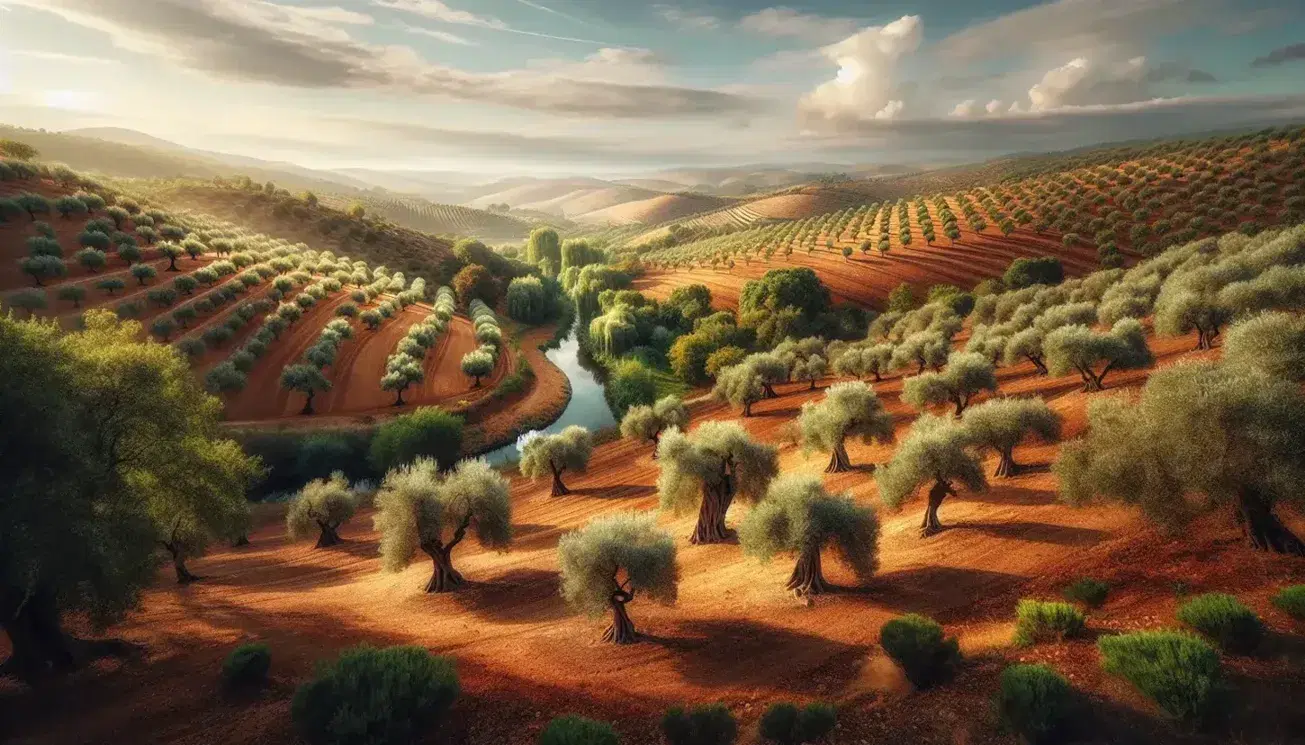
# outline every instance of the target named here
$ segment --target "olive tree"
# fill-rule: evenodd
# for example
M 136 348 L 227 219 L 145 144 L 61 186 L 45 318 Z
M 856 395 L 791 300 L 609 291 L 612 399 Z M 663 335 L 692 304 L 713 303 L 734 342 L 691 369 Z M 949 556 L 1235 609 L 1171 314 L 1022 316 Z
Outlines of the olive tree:
M 826 546 L 832 546 L 861 582 L 874 575 L 878 565 L 879 522 L 873 509 L 857 504 L 848 493 L 833 496 L 825 489 L 820 479 L 812 476 L 795 474 L 779 477 L 770 484 L 766 496 L 740 524 L 739 539 L 745 552 L 766 561 L 779 552 L 797 554 L 797 560 L 786 587 L 799 596 L 822 594 L 828 589 L 822 570 L 821 553 Z
M 450 591 L 463 582 L 463 577 L 453 566 L 452 553 L 471 530 L 479 545 L 494 549 L 506 549 L 512 539 L 511 502 L 507 480 L 484 460 L 461 461 L 452 472 L 442 477 L 434 459 L 423 457 L 388 472 L 375 498 L 375 528 L 380 534 L 380 552 L 384 571 L 397 572 L 407 567 L 419 549 L 432 559 L 434 570 L 424 590 L 429 593 Z
M 894 348 L 891 344 L 885 343 L 876 344 L 860 343 L 848 347 L 834 360 L 833 369 L 835 374 L 861 378 L 872 377 L 877 382 L 882 381 L 882 375 L 890 371 Z
M 231 538 L 247 520 L 248 508 L 245 491 L 262 472 L 259 463 L 246 457 L 237 442 L 226 440 L 213 443 L 187 464 L 188 468 L 172 475 L 168 482 L 156 481 L 140 486 L 150 492 L 150 512 L 158 534 L 157 542 L 170 556 L 178 584 L 188 584 L 201 578 L 190 572 L 185 563 L 188 558 L 202 556 L 211 538 Z
M 1260 371 L 1272 377 L 1300 382 L 1305 380 L 1305 318 L 1295 314 L 1279 312 L 1269 312 L 1239 322 L 1230 327 L 1223 347 L 1223 358 L 1227 364 Z
M 741 409 L 744 417 L 751 417 L 751 406 L 765 397 L 765 386 L 762 376 L 755 367 L 744 362 L 722 369 L 717 375 L 717 379 L 712 391 L 713 399 Z
M 683 429 L 687 427 L 689 419 L 689 411 L 678 396 L 670 395 L 657 400 L 652 406 L 642 405 L 630 407 L 620 424 L 620 431 L 623 437 L 641 442 L 650 442 L 653 446 L 654 459 L 661 433 L 672 427 Z
M 851 465 L 846 449 L 847 437 L 860 437 L 865 444 L 875 441 L 888 444 L 894 440 L 893 418 L 887 412 L 870 386 L 860 381 L 831 384 L 821 402 L 809 401 L 803 404 L 798 420 L 802 441 L 805 448 L 831 452 L 830 461 L 824 472 L 830 473 L 850 471 Z
M 337 471 L 328 478 L 311 480 L 298 492 L 290 503 L 286 516 L 287 532 L 291 540 L 301 540 L 311 536 L 315 529 L 318 533 L 317 548 L 333 546 L 343 542 L 338 533 L 339 527 L 353 517 L 357 507 L 356 496 L 342 472 Z
M 1076 369 L 1083 379 L 1085 392 L 1104 390 L 1105 376 L 1113 370 L 1139 369 L 1149 366 L 1154 360 L 1146 342 L 1144 330 L 1140 322 L 1130 317 L 1116 322 L 1108 332 L 1097 332 L 1084 325 L 1065 326 L 1049 333 L 1043 343 L 1048 369 L 1051 375 L 1062 376 Z
M 805 380 L 809 381 L 809 390 L 814 390 L 816 381 L 825 375 L 828 369 L 828 364 L 822 355 L 813 354 L 805 358 L 796 360 L 791 367 L 791 377 L 797 381 Z
M 943 528 L 936 513 L 947 496 L 957 496 L 952 482 L 958 482 L 973 491 L 986 491 L 987 485 L 980 462 L 970 450 L 969 432 L 953 417 L 922 414 L 913 425 L 908 435 L 890 461 L 876 469 L 875 478 L 881 498 L 889 507 L 897 508 L 923 485 L 930 484 L 927 508 L 921 524 L 921 536 L 926 537 L 940 532 Z
M 593 437 L 587 428 L 573 425 L 567 427 L 557 434 L 536 434 L 528 438 L 521 448 L 520 469 L 522 474 L 533 479 L 546 475 L 551 475 L 551 495 L 555 497 L 571 493 L 560 477 L 567 470 L 583 473 L 586 469 L 593 449 Z
M 1020 467 L 1014 459 L 1014 448 L 1031 434 L 1046 442 L 1056 442 L 1061 436 L 1061 417 L 1049 407 L 1043 399 L 1036 397 L 1023 398 L 1009 398 L 989 400 L 966 411 L 962 418 L 962 423 L 973 445 L 983 448 L 991 448 L 1000 456 L 999 464 L 994 475 L 998 477 L 1010 477 L 1017 474 Z
M 947 404 L 954 406 L 955 415 L 960 416 L 966 409 L 973 397 L 984 391 L 996 392 L 998 385 L 993 365 L 984 355 L 976 353 L 957 352 L 950 355 L 945 369 L 940 372 L 926 372 L 906 379 L 903 383 L 902 400 L 922 412 L 930 405 Z
M 319 368 L 311 364 L 296 364 L 284 367 L 280 380 L 281 387 L 291 391 L 299 392 L 306 395 L 305 405 L 301 411 L 301 415 L 310 415 L 314 413 L 312 402 L 317 392 L 330 390 L 332 385 Z
M 610 612 L 612 621 L 603 634 L 603 641 L 618 644 L 629 644 L 637 641 L 637 633 L 625 607 L 641 592 L 657 602 L 673 604 L 677 597 L 679 577 L 675 545 L 670 535 L 656 527 L 654 515 L 627 513 L 594 519 L 582 529 L 565 534 L 559 541 L 558 552 L 563 596 L 570 605 L 592 616 Z
M 910 334 L 894 347 L 891 363 L 892 369 L 905 369 L 915 364 L 917 374 L 923 373 L 926 367 L 940 368 L 946 363 L 950 348 L 950 337 L 943 333 L 925 330 Z
M 495 362 L 494 358 L 489 352 L 482 349 L 477 349 L 464 355 L 461 361 L 461 369 L 464 374 L 474 378 L 473 388 L 479 388 L 481 384 L 481 378 L 492 373 Z
M 724 542 L 729 536 L 725 520 L 727 511 L 735 499 L 754 503 L 763 497 L 770 482 L 778 473 L 778 454 L 774 446 L 753 441 L 742 427 L 733 422 L 708 421 L 701 424 L 689 435 L 678 429 L 669 429 L 663 436 L 658 448 L 660 471 L 658 482 L 659 501 L 662 509 L 677 513 L 698 506 L 698 518 L 689 542 L 696 544 Z
M 1136 401 L 1124 396 L 1104 398 L 1089 405 L 1087 435 L 1064 446 L 1054 467 L 1064 499 L 1077 505 L 1099 496 L 1138 506 L 1147 517 L 1174 532 L 1202 513 L 1225 510 L 1235 519 L 1255 549 L 1305 557 L 1305 543 L 1291 532 L 1275 513 L 1278 508 L 1305 509 L 1305 495 L 1299 487 L 1305 480 L 1305 400 L 1297 383 L 1234 365 L 1189 361 L 1153 373 Z

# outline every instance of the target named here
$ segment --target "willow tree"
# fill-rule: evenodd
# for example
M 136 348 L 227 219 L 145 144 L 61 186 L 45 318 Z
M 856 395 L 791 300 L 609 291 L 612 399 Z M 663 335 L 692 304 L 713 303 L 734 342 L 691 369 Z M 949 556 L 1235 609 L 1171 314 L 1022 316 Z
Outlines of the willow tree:
M 1014 448 L 1029 436 L 1035 436 L 1046 442 L 1056 442 L 1061 436 L 1061 417 L 1048 406 L 1044 400 L 1038 397 L 1010 398 L 989 400 L 966 411 L 962 418 L 962 424 L 974 445 L 994 450 L 1000 456 L 999 464 L 994 475 L 998 477 L 1010 477 L 1017 474 L 1020 467 L 1014 459 Z
M 908 435 L 890 462 L 876 469 L 875 476 L 881 498 L 890 507 L 897 508 L 923 485 L 929 484 L 928 502 L 921 526 L 921 537 L 927 537 L 943 530 L 937 511 L 947 496 L 957 496 L 952 482 L 958 482 L 973 491 L 984 491 L 988 487 L 980 462 L 970 450 L 969 432 L 953 417 L 923 414 L 914 423 Z
M 644 405 L 634 406 L 629 409 L 620 424 L 620 431 L 623 437 L 641 442 L 650 442 L 654 447 L 653 457 L 656 458 L 656 451 L 661 433 L 673 427 L 683 429 L 687 427 L 689 419 L 689 411 L 678 396 L 670 395 L 657 400 L 652 406 Z
M 825 473 L 850 471 L 851 465 L 846 449 L 847 437 L 860 437 L 866 445 L 874 441 L 882 443 L 892 442 L 894 438 L 893 417 L 887 413 L 871 387 L 864 383 L 857 381 L 834 384 L 828 388 L 824 399 L 818 402 L 810 401 L 803 404 L 798 420 L 802 441 L 806 448 L 831 452 L 831 457 Z
M 879 522 L 873 509 L 857 504 L 848 493 L 832 496 L 817 477 L 794 474 L 780 477 L 770 484 L 765 498 L 749 513 L 740 526 L 739 538 L 745 552 L 766 561 L 778 553 L 794 553 L 798 558 L 785 588 L 800 596 L 822 594 L 828 589 L 823 575 L 821 553 L 825 547 L 832 546 L 861 582 L 867 581 L 878 567 Z
M 1230 327 L 1224 343 L 1223 358 L 1229 365 L 1258 370 L 1270 376 L 1300 382 L 1305 380 L 1305 318 L 1295 314 L 1279 312 L 1268 312 L 1237 323 Z
M 343 473 L 338 471 L 325 479 L 315 479 L 307 483 L 292 500 L 287 511 L 287 533 L 292 540 L 301 540 L 312 535 L 315 528 L 318 533 L 317 548 L 329 547 L 343 542 L 338 533 L 339 527 L 353 516 L 357 508 L 356 497 Z
M 526 262 L 538 266 L 541 261 L 548 260 L 554 269 L 549 275 L 554 274 L 561 265 L 561 243 L 557 232 L 551 228 L 538 228 L 532 232 L 529 238 L 526 251 Z
M 718 373 L 712 393 L 714 399 L 741 409 L 744 417 L 751 417 L 751 406 L 765 398 L 765 384 L 761 375 L 754 367 L 743 362 L 723 369 Z
M 452 553 L 471 530 L 480 545 L 493 549 L 506 549 L 512 540 L 511 505 L 508 482 L 500 473 L 482 460 L 461 461 L 453 471 L 442 477 L 434 459 L 422 457 L 408 465 L 391 470 L 386 476 L 375 498 L 376 512 L 373 525 L 380 534 L 380 550 L 383 571 L 400 572 L 408 566 L 419 549 L 432 559 L 433 572 L 425 588 L 427 593 L 451 591 L 465 579 L 453 566 Z
M 949 356 L 946 368 L 940 372 L 923 373 L 906 379 L 903 383 L 902 400 L 919 410 L 925 410 L 929 405 L 951 404 L 957 416 L 961 415 L 975 396 L 984 391 L 996 392 L 998 385 L 993 365 L 986 357 L 977 353 L 954 353 Z
M 1146 343 L 1144 328 L 1137 319 L 1127 318 L 1117 321 L 1109 332 L 1097 332 L 1084 325 L 1072 325 L 1057 329 L 1048 334 L 1043 344 L 1048 369 L 1051 375 L 1062 376 L 1074 370 L 1078 371 L 1083 379 L 1085 392 L 1103 391 L 1105 376 L 1113 370 L 1138 369 L 1150 366 L 1154 359 Z
M 701 424 L 690 434 L 671 428 L 663 436 L 658 448 L 660 468 L 658 487 L 661 508 L 675 513 L 698 506 L 698 518 L 689 542 L 696 544 L 717 543 L 727 540 L 726 514 L 735 498 L 754 503 L 763 497 L 770 482 L 778 473 L 778 454 L 774 446 L 753 441 L 742 427 L 732 422 L 709 421 Z
M 593 442 L 591 433 L 584 427 L 572 425 L 553 435 L 539 434 L 528 439 L 521 449 L 520 468 L 522 475 L 535 479 L 546 474 L 551 475 L 552 483 L 551 495 L 555 497 L 571 493 L 560 477 L 567 470 L 584 473 L 592 452 Z
M 1120 395 L 1093 402 L 1088 409 L 1088 431 L 1085 437 L 1065 445 L 1054 468 L 1064 499 L 1078 505 L 1100 495 L 1134 505 L 1158 525 L 1176 532 L 1201 513 L 1228 511 L 1256 549 L 1305 557 L 1305 543 L 1288 529 L 1275 512 L 1281 507 L 1305 512 L 1305 457 L 1305 399 L 1296 383 L 1233 365 L 1198 362 L 1177 365 L 1152 373 L 1137 401 Z
M 572 606 L 592 616 L 610 612 L 611 620 L 602 637 L 602 641 L 628 645 L 637 641 L 637 633 L 625 607 L 641 592 L 660 603 L 673 604 L 677 598 L 679 575 L 674 541 L 668 533 L 657 528 L 653 515 L 628 513 L 594 519 L 582 529 L 564 534 L 557 545 L 563 597 Z

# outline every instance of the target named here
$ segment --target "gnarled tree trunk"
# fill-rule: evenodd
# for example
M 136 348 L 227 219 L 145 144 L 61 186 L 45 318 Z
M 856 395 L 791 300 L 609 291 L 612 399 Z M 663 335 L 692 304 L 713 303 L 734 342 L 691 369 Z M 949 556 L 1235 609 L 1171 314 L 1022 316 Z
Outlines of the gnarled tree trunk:
M 733 493 L 728 476 L 722 484 L 712 487 L 704 487 L 698 520 L 690 540 L 691 544 L 702 544 L 721 543 L 728 539 L 730 534 L 726 526 L 725 517 L 733 497 Z
M 464 577 L 453 567 L 451 559 L 451 548 L 432 547 L 426 549 L 433 561 L 433 573 L 424 590 L 428 593 L 441 593 L 451 591 L 463 583 Z
M 312 404 L 315 393 L 316 392 L 310 391 L 307 394 L 305 405 L 301 411 L 301 415 L 312 415 L 314 412 Z
M 172 560 L 178 584 L 183 585 L 191 583 L 201 579 L 189 571 L 185 564 L 185 556 L 180 546 L 176 543 L 160 541 L 161 544 L 168 552 Z
M 1000 478 L 1005 477 L 1012 477 L 1018 474 L 1019 468 L 1013 457 L 1013 450 L 1001 450 L 999 464 L 995 472 L 995 476 Z
M 851 469 L 850 460 L 845 448 L 845 444 L 841 442 L 832 450 L 830 461 L 825 471 L 827 473 L 837 473 L 849 471 Z
M 1208 328 L 1197 325 L 1198 333 L 1198 337 L 1197 350 L 1208 350 L 1213 348 L 1215 341 L 1220 334 L 1218 326 Z
M 1253 489 L 1246 488 L 1240 492 L 1237 505 L 1237 518 L 1253 547 L 1258 550 L 1297 556 L 1305 556 L 1305 543 L 1287 528 L 1285 524 L 1274 514 L 1273 506 Z
M 809 596 L 823 593 L 828 590 L 823 575 L 821 565 L 821 555 L 819 546 L 809 546 L 802 551 L 796 563 L 786 587 L 798 596 Z
M 633 600 L 634 596 L 633 591 L 628 591 L 618 584 L 612 592 L 609 600 L 612 616 L 611 622 L 603 634 L 602 641 L 617 644 L 631 644 L 637 642 L 637 632 L 625 608 L 626 604 Z
M 561 478 L 561 474 L 564 469 L 558 467 L 550 462 L 550 469 L 552 472 L 552 483 L 551 496 L 555 497 L 569 494 L 570 491 L 563 482 Z
M 771 383 L 765 382 L 763 385 L 763 399 L 770 399 L 777 398 L 778 394 L 774 390 Z
M 317 520 L 320 532 L 318 541 L 316 543 L 316 548 L 330 547 L 343 542 L 337 531 L 338 526 L 322 520 Z
M 930 489 L 927 508 L 921 526 L 921 537 L 928 537 L 942 531 L 943 527 L 938 517 L 938 510 L 948 494 L 954 494 L 946 481 L 938 480 Z
M 1040 375 L 1048 375 L 1048 370 L 1040 355 L 1027 355 L 1027 357 Z

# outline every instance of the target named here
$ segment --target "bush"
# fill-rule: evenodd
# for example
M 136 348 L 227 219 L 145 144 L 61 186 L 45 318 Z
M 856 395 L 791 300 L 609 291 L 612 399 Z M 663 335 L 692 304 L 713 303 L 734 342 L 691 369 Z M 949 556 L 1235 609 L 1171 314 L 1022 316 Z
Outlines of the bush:
M 1109 592 L 1109 585 L 1104 582 L 1089 578 L 1081 578 L 1065 588 L 1063 595 L 1068 600 L 1081 603 L 1090 608 L 1097 608 L 1104 604 Z
M 320 663 L 313 679 L 298 688 L 291 703 L 292 719 L 306 740 L 315 744 L 346 745 L 407 745 L 438 724 L 459 693 L 459 683 L 452 662 L 418 646 L 398 646 L 382 649 L 362 645 L 342 652 L 338 659 Z
M 1305 620 L 1305 585 L 1296 585 L 1285 588 L 1274 596 L 1273 605 L 1296 620 Z
M 762 738 L 782 745 L 797 745 L 815 742 L 822 739 L 832 731 L 836 723 L 836 713 L 831 705 L 819 703 L 812 703 L 800 709 L 792 703 L 781 702 L 770 705 L 760 719 L 760 731 Z
M 573 715 L 554 718 L 541 733 L 538 741 L 539 745 L 618 745 L 620 740 L 610 725 Z
M 1027 645 L 1047 641 L 1058 641 L 1080 635 L 1085 629 L 1085 616 L 1073 604 L 1022 599 L 1018 602 L 1016 610 L 1017 620 L 1015 642 L 1019 645 Z
M 463 434 L 463 420 L 437 407 L 422 407 L 409 414 L 391 419 L 379 427 L 371 443 L 370 456 L 373 465 L 378 472 L 383 474 L 393 468 L 410 462 L 419 456 L 433 457 L 442 469 L 451 468 L 459 457 Z
M 1003 284 L 1009 289 L 1015 290 L 1038 284 L 1055 285 L 1063 281 L 1064 277 L 1063 267 L 1059 259 L 1052 257 L 1043 257 L 1039 258 L 1021 258 L 1013 261 L 1003 276 Z
M 880 642 L 890 657 L 902 667 L 909 681 L 918 688 L 926 688 L 947 678 L 960 659 L 959 646 L 955 638 L 946 638 L 942 627 L 930 618 L 913 613 L 885 623 L 881 629 Z
M 641 405 L 652 405 L 657 399 L 656 381 L 652 371 L 638 360 L 628 359 L 618 364 L 609 379 L 606 389 L 607 402 L 618 422 L 631 407 Z
M 1265 629 L 1257 615 L 1233 596 L 1219 593 L 1211 593 L 1192 598 L 1179 608 L 1177 616 L 1180 621 L 1212 639 L 1222 648 L 1232 653 L 1249 653 L 1257 647 L 1264 635 Z
M 221 676 L 223 684 L 229 688 L 260 686 L 266 682 L 271 662 L 270 651 L 266 644 L 258 643 L 247 643 L 236 647 L 225 659 L 222 666 Z
M 1219 657 L 1217 651 L 1198 637 L 1185 632 L 1158 630 L 1102 638 L 1098 643 L 1104 670 L 1127 680 L 1171 715 L 1187 721 L 1198 721 L 1206 718 L 1218 707 L 1223 689 Z
M 1003 726 L 1030 743 L 1052 742 L 1063 729 L 1072 709 L 1072 691 L 1068 681 L 1049 666 L 1038 664 L 1018 664 L 1007 667 L 1001 674 L 999 691 L 996 702 L 996 709 Z
M 679 707 L 671 708 L 662 719 L 662 731 L 669 745 L 732 745 L 737 738 L 738 728 L 734 717 L 724 705 L 717 704 L 695 707 L 687 712 Z

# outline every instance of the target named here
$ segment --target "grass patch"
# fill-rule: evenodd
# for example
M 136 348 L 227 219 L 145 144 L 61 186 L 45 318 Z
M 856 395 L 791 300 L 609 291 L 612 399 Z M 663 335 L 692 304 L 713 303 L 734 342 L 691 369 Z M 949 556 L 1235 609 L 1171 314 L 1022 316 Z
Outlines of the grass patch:
M 1275 595 L 1273 602 L 1275 607 L 1297 620 L 1305 620 L 1305 585 L 1296 585 L 1285 588 Z
M 1214 640 L 1221 648 L 1234 653 L 1249 653 L 1257 647 L 1265 635 L 1265 628 L 1256 614 L 1233 596 L 1220 593 L 1211 593 L 1194 597 L 1179 608 L 1177 616 L 1180 621 Z
M 1101 638 L 1098 644 L 1104 670 L 1127 680 L 1171 715 L 1185 721 L 1198 722 L 1207 720 L 1221 707 L 1224 691 L 1220 660 L 1217 650 L 1197 636 L 1181 631 L 1155 630 Z
M 1023 599 L 1018 602 L 1016 610 L 1017 621 L 1015 639 L 1016 644 L 1026 646 L 1041 642 L 1058 641 L 1081 635 L 1085 629 L 1085 618 L 1083 613 L 1069 603 Z
M 542 732 L 538 741 L 539 745 L 619 745 L 619 739 L 612 727 L 608 724 L 573 715 L 554 718 Z

